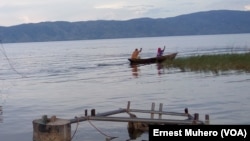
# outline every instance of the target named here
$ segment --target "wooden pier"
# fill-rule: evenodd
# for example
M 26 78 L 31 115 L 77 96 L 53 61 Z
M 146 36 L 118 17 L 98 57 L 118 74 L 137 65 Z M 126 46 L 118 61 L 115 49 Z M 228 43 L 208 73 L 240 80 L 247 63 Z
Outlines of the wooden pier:
M 126 108 L 122 108 L 115 110 L 96 114 L 96 109 L 91 109 L 89 116 L 88 114 L 88 110 L 85 110 L 84 116 L 78 117 L 71 119 L 59 119 L 54 116 L 50 117 L 52 118 L 47 118 L 46 114 L 42 119 L 38 119 L 33 121 L 33 141 L 49 141 L 53 136 L 53 141 L 71 141 L 71 124 L 77 123 L 89 120 L 103 121 L 114 122 L 128 122 L 128 131 L 138 131 L 143 132 L 148 131 L 148 126 L 151 125 L 205 125 L 209 124 L 209 115 L 205 115 L 205 121 L 200 121 L 198 112 L 193 114 L 193 115 L 189 113 L 186 107 L 183 112 L 169 112 L 163 111 L 163 105 L 161 102 L 159 105 L 159 110 L 155 110 L 155 103 L 152 103 L 150 110 L 132 109 L 130 107 L 130 101 L 128 101 Z M 149 114 L 148 117 L 140 117 L 134 114 L 136 113 L 145 114 Z M 120 116 L 113 116 L 119 114 L 123 113 L 128 114 L 128 117 Z

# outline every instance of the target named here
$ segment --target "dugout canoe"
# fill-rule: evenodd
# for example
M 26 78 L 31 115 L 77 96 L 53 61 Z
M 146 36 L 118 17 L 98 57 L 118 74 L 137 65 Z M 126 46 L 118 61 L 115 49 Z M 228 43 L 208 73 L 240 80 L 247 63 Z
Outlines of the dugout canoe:
M 169 54 L 159 57 L 146 58 L 134 59 L 129 59 L 131 58 L 128 59 L 131 65 L 132 64 L 146 64 L 157 63 L 161 63 L 167 60 L 172 60 L 176 58 L 174 57 L 176 57 L 178 53 L 176 52 L 177 53 L 173 53 Z

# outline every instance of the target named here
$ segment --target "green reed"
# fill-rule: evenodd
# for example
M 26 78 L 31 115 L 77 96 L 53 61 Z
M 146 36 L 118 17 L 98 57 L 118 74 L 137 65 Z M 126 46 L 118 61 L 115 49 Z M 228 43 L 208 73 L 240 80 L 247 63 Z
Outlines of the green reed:
M 178 57 L 174 60 L 165 62 L 164 65 L 165 67 L 169 67 L 171 66 L 177 68 L 179 68 L 184 71 L 190 70 L 191 71 L 221 71 L 236 70 L 240 70 L 250 72 L 250 53 L 246 53 L 242 54 L 224 54 L 206 55 L 202 55 L 187 57 Z

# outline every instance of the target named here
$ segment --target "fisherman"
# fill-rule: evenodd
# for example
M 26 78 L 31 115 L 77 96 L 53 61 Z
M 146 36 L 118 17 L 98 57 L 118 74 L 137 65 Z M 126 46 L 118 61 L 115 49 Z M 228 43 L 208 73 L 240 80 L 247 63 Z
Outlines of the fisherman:
M 163 49 L 162 49 L 159 47 L 157 51 L 157 57 L 161 57 L 163 54 L 165 49 L 165 45 Z
M 131 59 L 139 59 L 140 58 L 139 54 L 142 50 L 142 49 L 141 47 L 139 51 L 137 48 L 136 48 L 132 54 L 131 57 Z

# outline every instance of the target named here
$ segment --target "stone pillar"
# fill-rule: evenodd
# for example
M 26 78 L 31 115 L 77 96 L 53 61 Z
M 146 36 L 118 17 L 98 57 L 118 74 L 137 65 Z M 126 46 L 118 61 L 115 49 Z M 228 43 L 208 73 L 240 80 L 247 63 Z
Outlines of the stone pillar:
M 33 120 L 33 141 L 71 141 L 71 124 L 69 120 L 63 119 L 59 119 L 55 117 L 57 116 L 52 116 L 49 120 L 46 115 L 39 119 Z

